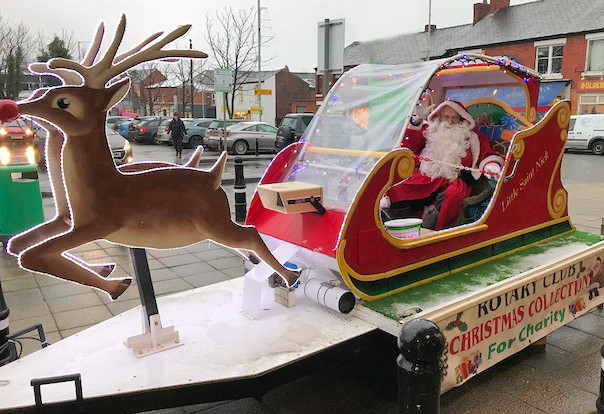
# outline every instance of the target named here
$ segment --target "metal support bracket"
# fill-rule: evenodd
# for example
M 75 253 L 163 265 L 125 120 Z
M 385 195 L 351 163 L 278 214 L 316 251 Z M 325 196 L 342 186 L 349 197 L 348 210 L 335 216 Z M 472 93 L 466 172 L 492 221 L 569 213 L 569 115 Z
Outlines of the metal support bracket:
M 158 309 L 145 250 L 138 248 L 130 248 L 131 255 L 142 305 L 142 327 L 143 333 L 129 338 L 125 341 L 125 345 L 132 349 L 135 356 L 139 358 L 179 346 L 184 344 L 180 341 L 179 334 L 174 328 L 174 326 L 163 327 L 161 321 Z

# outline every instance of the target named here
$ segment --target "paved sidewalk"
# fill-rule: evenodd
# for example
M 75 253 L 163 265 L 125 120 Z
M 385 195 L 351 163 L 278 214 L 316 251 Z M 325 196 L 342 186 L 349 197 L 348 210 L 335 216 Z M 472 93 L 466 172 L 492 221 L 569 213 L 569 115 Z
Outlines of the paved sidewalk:
M 442 413 L 571 413 L 593 413 L 599 385 L 600 359 L 599 349 L 604 343 L 604 311 L 594 310 L 549 335 L 545 352 L 536 354 L 525 352 L 483 373 L 462 386 L 442 396 Z M 47 276 L 37 275 L 19 269 L 13 257 L 0 252 L 0 277 L 10 311 L 10 329 L 14 331 L 42 322 L 49 342 L 55 342 L 140 304 L 136 286 L 130 287 L 117 301 L 111 302 L 106 294 Z M 159 411 L 163 413 L 350 413 L 397 413 L 398 409 L 395 401 L 375 387 L 376 378 L 367 376 L 356 360 L 349 365 L 324 373 L 310 375 L 296 382 L 276 389 L 257 399 L 246 399 Z M 155 292 L 160 296 L 243 276 L 243 261 L 229 250 L 208 241 L 184 249 L 147 251 Z M 579 230 L 599 233 L 604 211 L 604 184 L 600 182 L 587 182 L 572 177 L 563 179 L 569 194 L 569 211 L 573 222 Z M 128 249 L 105 242 L 94 242 L 75 250 L 78 256 L 92 263 L 112 261 L 118 264 L 116 276 L 132 275 L 133 271 Z M 39 346 L 34 340 L 23 340 L 23 355 L 35 351 Z M 44 198 L 47 215 L 52 216 L 52 199 Z

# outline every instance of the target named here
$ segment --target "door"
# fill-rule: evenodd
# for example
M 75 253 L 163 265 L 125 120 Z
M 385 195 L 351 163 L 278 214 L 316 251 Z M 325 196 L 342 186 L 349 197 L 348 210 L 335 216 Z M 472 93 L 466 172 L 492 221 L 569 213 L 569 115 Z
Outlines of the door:
M 270 125 L 263 124 L 259 124 L 258 129 L 260 136 L 260 142 L 259 149 L 267 151 L 273 151 L 275 148 L 275 144 L 276 138 L 277 128 Z
M 587 140 L 584 133 L 584 128 L 580 128 L 583 126 L 581 121 L 584 121 L 588 118 L 582 118 L 571 118 L 569 125 L 569 130 L 567 139 L 566 148 L 573 149 L 587 149 Z

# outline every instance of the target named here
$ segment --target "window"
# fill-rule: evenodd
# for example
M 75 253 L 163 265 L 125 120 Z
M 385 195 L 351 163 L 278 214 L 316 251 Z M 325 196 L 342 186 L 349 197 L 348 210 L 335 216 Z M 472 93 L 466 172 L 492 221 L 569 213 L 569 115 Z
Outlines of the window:
M 268 125 L 259 124 L 258 127 L 259 131 L 263 132 L 272 133 L 276 133 L 277 131 L 277 129 L 275 127 Z
M 585 36 L 588 43 L 587 47 L 586 68 L 586 72 L 596 72 L 600 73 L 604 72 L 604 34 L 600 33 L 599 34 L 587 35 Z
M 581 94 L 579 98 L 578 114 L 604 114 L 604 94 Z
M 545 46 L 537 48 L 537 71 L 541 74 L 561 74 L 562 65 L 563 45 L 558 45 L 556 46 Z
M 245 131 L 257 131 L 258 129 L 259 128 L 255 125 L 242 129 Z
M 571 119 L 569 125 L 569 132 L 574 130 L 575 122 L 576 124 L 576 119 Z
M 536 53 L 535 67 L 538 72 L 546 77 L 561 78 L 562 76 L 562 69 L 563 49 L 567 39 L 554 39 L 550 40 L 534 42 Z
M 282 121 L 281 126 L 288 127 L 292 129 L 295 129 L 297 119 L 294 117 L 285 117 Z

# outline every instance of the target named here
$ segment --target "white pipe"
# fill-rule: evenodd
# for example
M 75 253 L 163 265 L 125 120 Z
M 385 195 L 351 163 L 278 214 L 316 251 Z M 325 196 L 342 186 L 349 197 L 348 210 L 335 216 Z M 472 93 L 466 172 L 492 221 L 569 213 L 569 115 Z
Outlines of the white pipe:
M 354 295 L 349 291 L 332 285 L 326 282 L 313 278 L 310 278 L 304 286 L 304 293 L 306 297 L 332 309 L 342 313 L 349 313 L 354 307 L 356 301 Z

